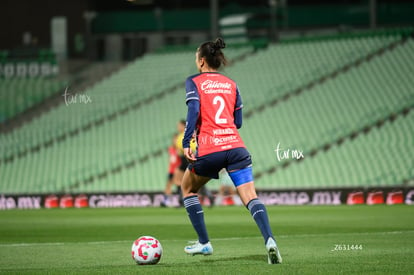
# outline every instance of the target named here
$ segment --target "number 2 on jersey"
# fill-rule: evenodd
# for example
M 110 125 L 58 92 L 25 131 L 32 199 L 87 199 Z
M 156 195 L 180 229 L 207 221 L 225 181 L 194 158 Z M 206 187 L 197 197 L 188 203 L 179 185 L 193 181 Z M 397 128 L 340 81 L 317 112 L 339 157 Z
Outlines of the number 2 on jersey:
M 227 119 L 225 118 L 220 118 L 220 114 L 221 115 L 223 111 L 225 106 L 225 102 L 224 100 L 221 96 L 217 96 L 213 98 L 213 103 L 215 106 L 218 102 L 219 103 L 219 107 L 216 113 L 215 118 L 215 123 L 218 124 L 223 124 L 227 123 Z

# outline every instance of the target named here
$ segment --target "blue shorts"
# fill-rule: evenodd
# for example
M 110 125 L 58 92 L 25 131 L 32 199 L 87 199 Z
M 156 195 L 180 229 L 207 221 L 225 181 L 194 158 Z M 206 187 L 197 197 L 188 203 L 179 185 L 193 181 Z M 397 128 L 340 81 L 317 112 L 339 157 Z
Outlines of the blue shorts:
M 193 163 L 189 163 L 188 167 L 191 171 L 198 175 L 211 178 L 217 179 L 219 178 L 218 174 L 221 169 L 224 168 L 229 172 L 230 171 L 239 170 L 248 167 L 252 165 L 251 157 L 249 153 L 246 148 L 235 148 L 230 150 L 218 152 L 213 153 L 199 157 L 196 157 L 197 160 Z

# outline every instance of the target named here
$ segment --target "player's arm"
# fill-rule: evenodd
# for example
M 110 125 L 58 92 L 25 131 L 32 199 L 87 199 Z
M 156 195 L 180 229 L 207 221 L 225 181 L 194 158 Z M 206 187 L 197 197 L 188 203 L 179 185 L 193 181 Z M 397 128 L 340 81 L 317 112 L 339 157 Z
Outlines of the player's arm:
M 196 125 L 200 110 L 200 105 L 198 100 L 191 100 L 187 102 L 188 110 L 187 114 L 186 127 L 183 140 L 184 156 L 190 161 L 194 161 L 196 160 L 190 147 L 190 142 L 193 136 L 194 130 L 195 132 Z
M 190 147 L 190 142 L 193 136 L 194 130 L 195 132 L 197 122 L 200 112 L 200 106 L 199 97 L 196 85 L 194 83 L 190 77 L 186 82 L 186 103 L 188 108 L 186 122 L 186 126 L 184 134 L 183 143 L 184 154 L 187 159 L 191 162 L 195 161 L 196 159 Z
M 238 88 L 236 90 L 236 102 L 234 112 L 234 123 L 237 129 L 241 128 L 242 124 L 242 110 L 243 106 L 242 101 Z

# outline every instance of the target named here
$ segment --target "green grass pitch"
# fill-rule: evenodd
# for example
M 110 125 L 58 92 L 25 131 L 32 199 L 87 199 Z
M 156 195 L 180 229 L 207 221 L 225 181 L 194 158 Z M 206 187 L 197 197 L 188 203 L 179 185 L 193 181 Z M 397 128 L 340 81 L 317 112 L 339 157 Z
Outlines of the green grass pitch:
M 283 259 L 283 265 L 268 265 L 262 238 L 257 227 L 247 210 L 242 207 L 218 207 L 205 209 L 205 218 L 214 250 L 213 256 L 188 256 L 184 254 L 183 249 L 189 239 L 195 241 L 196 237 L 184 209 L 141 208 L 117 209 L 89 209 L 23 210 L 0 211 L 0 273 L 75 274 L 226 274 L 371 274 L 414 274 L 414 207 L 405 205 L 383 206 L 278 206 L 267 207 L 271 222 Z M 159 239 L 163 246 L 164 252 L 159 264 L 152 266 L 139 266 L 134 263 L 130 254 L 132 242 L 141 235 L 151 235 Z M 345 246 L 346 250 L 339 250 L 338 245 Z

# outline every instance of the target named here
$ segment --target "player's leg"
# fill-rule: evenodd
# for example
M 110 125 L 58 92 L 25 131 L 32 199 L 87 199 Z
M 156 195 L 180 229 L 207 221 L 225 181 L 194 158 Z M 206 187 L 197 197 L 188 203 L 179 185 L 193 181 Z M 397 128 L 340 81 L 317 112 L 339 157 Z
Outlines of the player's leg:
M 184 174 L 181 186 L 183 194 L 184 206 L 185 207 L 191 222 L 198 236 L 198 242 L 194 243 L 193 245 L 187 246 L 184 249 L 186 253 L 193 255 L 199 254 L 208 255 L 212 254 L 213 250 L 211 245 L 209 241 L 207 230 L 205 224 L 204 217 L 204 213 L 198 197 L 197 193 L 202 186 L 210 180 L 210 178 L 197 175 L 188 169 L 187 169 Z
M 179 187 L 180 187 L 182 182 L 185 171 L 186 171 L 189 164 L 189 163 L 185 157 L 184 155 L 182 156 L 180 156 L 180 165 L 176 168 L 174 172 L 174 176 L 173 180 L 175 184 Z
M 198 175 L 188 169 L 187 168 L 182 179 L 181 185 L 182 189 L 183 197 L 185 198 L 191 196 L 197 195 L 200 188 L 210 180 L 212 178 Z
M 213 207 L 214 203 L 215 203 L 215 199 L 212 192 L 205 186 L 207 185 L 203 185 L 200 189 L 198 193 L 201 199 L 202 204 L 205 205 L 205 199 L 208 198 L 209 202 L 209 206 L 212 207 Z
M 258 199 L 255 188 L 253 180 L 252 171 L 252 167 L 248 167 L 231 172 L 229 174 L 233 181 L 237 189 L 243 203 L 247 207 L 258 226 L 263 236 L 265 243 L 269 238 L 273 238 L 272 230 L 271 230 L 266 209 L 263 203 Z
M 251 172 L 251 167 L 241 169 L 230 174 L 237 188 L 240 197 L 243 203 L 248 209 L 260 230 L 264 239 L 266 248 L 268 252 L 268 264 L 274 264 L 281 263 L 282 259 L 280 254 L 274 237 L 272 231 L 270 227 L 268 216 L 265 205 L 258 199 L 255 188 L 253 180 L 249 180 L 253 176 L 250 176 Z M 250 181 L 242 183 L 247 180 Z
M 183 194 L 181 189 L 181 185 L 183 178 L 184 174 L 187 169 L 188 164 L 189 164 L 185 156 L 180 156 L 181 161 L 180 162 L 180 166 L 176 168 L 173 180 L 177 187 L 177 192 L 179 196 L 179 202 L 180 206 L 183 206 Z
M 237 185 L 237 189 L 243 203 L 247 208 L 250 212 L 252 216 L 259 228 L 261 232 L 265 242 L 266 243 L 269 238 L 274 238 L 269 222 L 267 211 L 265 206 L 258 198 L 256 194 L 254 183 L 255 182 L 251 181 L 238 186 Z
M 162 206 L 164 207 L 169 205 L 169 202 L 171 194 L 171 188 L 173 184 L 173 173 L 169 173 L 167 179 L 166 188 L 165 186 L 164 195 L 164 199 L 160 206 Z
M 179 202 L 180 206 L 183 206 L 183 198 L 181 188 L 181 184 L 183 177 L 185 169 L 181 169 L 181 167 L 177 167 L 174 172 L 173 179 L 174 180 L 172 180 L 176 187 L 177 188 L 176 193 L 179 197 Z
M 227 168 L 229 175 L 238 191 L 240 197 L 243 203 L 248 209 L 260 230 L 264 239 L 267 251 L 268 251 L 268 257 L 269 263 L 281 263 L 282 260 L 275 241 L 270 225 L 266 208 L 262 202 L 258 199 L 255 188 L 253 178 L 253 173 L 251 165 L 252 164 L 250 155 L 245 148 L 237 148 L 239 149 L 230 150 L 228 156 L 228 162 L 229 164 Z
M 171 188 L 173 184 L 173 174 L 170 174 L 169 173 L 168 178 L 164 192 L 164 194 L 168 196 L 171 195 Z

